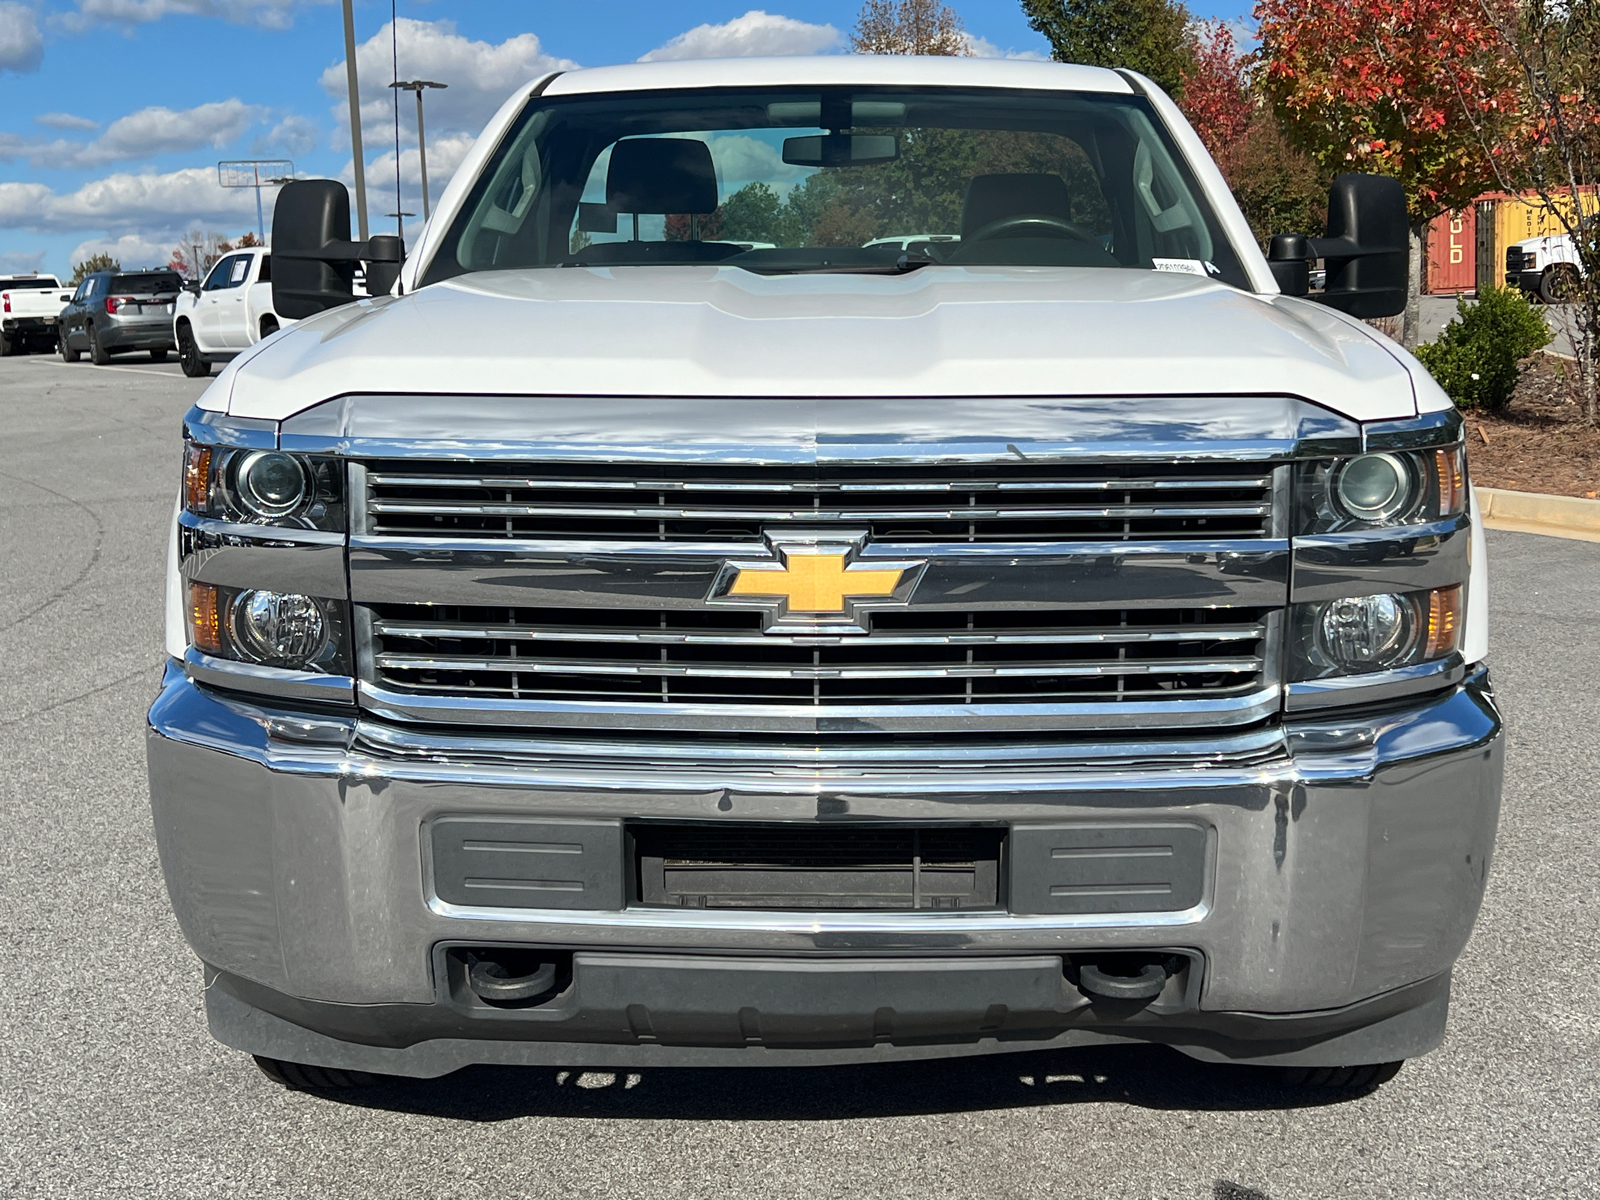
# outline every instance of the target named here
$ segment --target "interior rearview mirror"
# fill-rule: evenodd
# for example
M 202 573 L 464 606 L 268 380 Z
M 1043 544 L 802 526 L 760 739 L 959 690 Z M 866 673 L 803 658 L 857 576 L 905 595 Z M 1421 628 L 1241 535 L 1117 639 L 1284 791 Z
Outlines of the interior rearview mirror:
M 789 165 L 817 167 L 839 167 L 873 165 L 895 161 L 899 156 L 898 139 L 892 135 L 832 134 L 786 138 L 783 144 L 783 161 Z
M 1308 296 L 1310 259 L 1324 259 L 1328 275 L 1324 291 L 1311 298 L 1359 318 L 1393 316 L 1405 310 L 1409 253 L 1409 228 L 1404 191 L 1399 181 L 1391 177 L 1351 173 L 1336 176 L 1329 193 L 1327 237 L 1311 238 L 1296 234 L 1279 234 L 1272 239 L 1267 258 L 1281 291 L 1286 295 Z
M 352 301 L 356 264 L 365 262 L 368 296 L 386 295 L 393 289 L 404 259 L 403 243 L 396 235 L 378 235 L 365 242 L 350 242 L 350 207 L 348 190 L 334 180 L 299 180 L 283 185 L 274 207 L 272 292 L 274 309 L 283 317 L 299 320 Z

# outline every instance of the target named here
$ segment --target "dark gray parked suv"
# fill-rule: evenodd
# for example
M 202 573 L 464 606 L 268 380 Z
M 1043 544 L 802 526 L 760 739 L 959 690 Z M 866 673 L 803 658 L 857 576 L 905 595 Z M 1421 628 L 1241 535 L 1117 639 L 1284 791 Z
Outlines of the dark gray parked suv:
M 176 272 L 159 270 L 139 272 L 97 272 L 85 277 L 60 317 L 60 351 L 65 362 L 75 362 L 85 350 L 95 364 L 105 364 L 113 353 L 147 350 L 154 361 L 163 361 L 168 353 L 176 349 L 172 328 L 174 302 L 184 283 Z

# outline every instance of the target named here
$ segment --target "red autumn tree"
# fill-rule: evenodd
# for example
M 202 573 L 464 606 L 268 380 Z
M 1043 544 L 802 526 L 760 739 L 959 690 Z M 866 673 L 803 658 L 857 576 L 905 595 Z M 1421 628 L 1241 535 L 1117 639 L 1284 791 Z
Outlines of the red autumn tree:
M 1396 176 L 1406 188 L 1411 230 L 1410 282 L 1403 329 L 1406 346 L 1416 346 L 1424 232 L 1433 215 L 1462 207 L 1494 182 L 1482 126 L 1510 118 L 1516 110 L 1516 88 L 1489 18 L 1477 0 L 1258 0 L 1256 7 L 1264 85 L 1292 137 L 1328 171 L 1361 171 Z M 1516 0 L 1491 0 L 1496 5 L 1513 5 Z M 1462 105 L 1470 97 L 1471 113 Z
M 1277 114 L 1261 100 L 1256 56 L 1238 50 L 1232 30 L 1225 21 L 1201 21 L 1190 30 L 1191 64 L 1185 70 L 1178 103 L 1216 161 L 1258 241 L 1265 245 L 1274 233 L 1312 231 L 1325 222 L 1327 181 L 1321 168 L 1284 136 Z
M 1244 137 L 1256 107 L 1251 93 L 1248 56 L 1238 52 L 1232 31 L 1224 21 L 1216 20 L 1199 22 L 1192 35 L 1193 66 L 1185 72 L 1179 105 L 1213 156 L 1217 156 Z

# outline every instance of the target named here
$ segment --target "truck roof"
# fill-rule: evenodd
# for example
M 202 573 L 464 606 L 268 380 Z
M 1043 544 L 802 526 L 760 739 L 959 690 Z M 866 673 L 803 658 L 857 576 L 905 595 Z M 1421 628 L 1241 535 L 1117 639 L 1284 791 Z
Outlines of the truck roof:
M 1046 61 L 934 56 L 827 55 L 650 62 L 573 70 L 559 74 L 543 93 L 549 97 L 622 91 L 725 87 L 837 86 L 990 87 L 1131 94 L 1133 89 L 1124 77 L 1109 69 Z

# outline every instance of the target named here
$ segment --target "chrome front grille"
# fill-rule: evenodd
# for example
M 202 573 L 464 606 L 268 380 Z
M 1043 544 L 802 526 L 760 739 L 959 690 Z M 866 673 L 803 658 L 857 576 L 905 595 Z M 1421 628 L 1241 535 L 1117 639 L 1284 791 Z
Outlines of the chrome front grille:
M 877 612 L 866 637 L 765 634 L 759 614 L 724 610 L 666 611 L 383 605 L 370 610 L 375 681 L 392 693 L 533 702 L 618 702 L 660 705 L 872 706 L 1061 704 L 1216 699 L 1250 695 L 1263 687 L 1270 613 L 1260 609 L 1086 610 Z
M 1270 534 L 1272 471 L 1258 463 L 1227 462 L 907 467 L 619 467 L 393 460 L 368 464 L 366 530 L 370 535 L 415 538 L 567 539 L 675 542 L 747 542 L 784 523 L 868 529 L 871 538 L 899 543 L 1181 540 L 1266 537 Z

